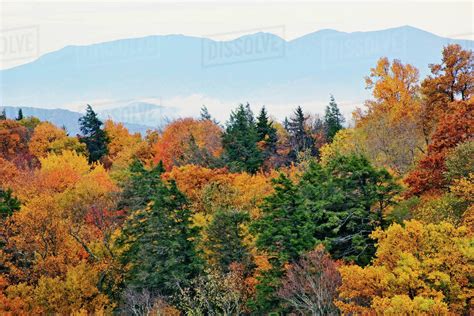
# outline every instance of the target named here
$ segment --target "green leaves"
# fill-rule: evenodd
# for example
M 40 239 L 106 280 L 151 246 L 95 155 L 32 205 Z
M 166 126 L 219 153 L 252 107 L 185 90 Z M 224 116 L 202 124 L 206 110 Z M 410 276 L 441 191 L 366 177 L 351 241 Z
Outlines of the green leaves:
M 89 162 L 94 162 L 99 160 L 109 152 L 107 146 L 109 142 L 109 139 L 106 132 L 100 127 L 104 124 L 99 120 L 97 114 L 93 110 L 91 106 L 88 103 L 86 111 L 86 115 L 79 119 L 80 129 L 83 135 L 80 139 L 80 141 L 86 144 L 89 154 Z
M 198 236 L 198 229 L 191 226 L 191 212 L 187 207 L 186 199 L 173 181 L 165 183 L 160 178 L 163 168 L 161 164 L 150 170 L 145 169 L 141 163 L 135 162 L 131 169 L 135 172 L 132 176 L 127 195 L 136 197 L 134 202 L 129 205 L 134 211 L 125 223 L 120 237 L 117 243 L 122 252 L 120 260 L 126 269 L 125 278 L 125 285 L 145 289 L 154 292 L 158 292 L 166 296 L 172 296 L 177 293 L 179 288 L 187 285 L 190 280 L 201 272 L 202 264 L 194 245 L 195 240 Z
M 343 115 L 341 114 L 337 104 L 333 96 L 331 94 L 329 105 L 326 107 L 324 120 L 326 132 L 326 139 L 330 142 L 332 141 L 337 132 L 343 128 L 343 124 L 345 120 Z
M 276 276 L 281 274 L 285 262 L 294 262 L 304 253 L 313 249 L 316 244 L 323 243 L 334 258 L 351 260 L 361 265 L 368 264 L 375 253 L 374 241 L 368 236 L 377 227 L 386 225 L 383 213 L 392 200 L 399 188 L 385 170 L 377 170 L 362 156 L 350 155 L 352 156 L 337 156 L 324 167 L 312 161 L 298 183 L 294 183 L 282 173 L 274 182 L 275 193 L 267 198 L 261 208 L 263 216 L 250 226 L 256 237 L 256 245 L 259 250 L 268 254 L 272 259 L 272 270 L 264 274 L 260 284 L 257 288 L 258 305 L 263 308 L 275 300 L 274 294 L 279 284 Z
M 12 193 L 13 193 L 11 189 L 4 190 L 0 188 L 0 218 L 4 219 L 10 216 L 15 212 L 20 210 L 21 204 L 19 200 L 14 197 Z
M 244 171 L 255 174 L 263 163 L 263 158 L 262 153 L 257 146 L 259 139 L 252 112 L 248 103 L 246 106 L 240 104 L 235 112 L 232 112 L 225 131 L 223 135 L 222 141 L 224 152 L 223 157 L 232 172 L 239 172 Z

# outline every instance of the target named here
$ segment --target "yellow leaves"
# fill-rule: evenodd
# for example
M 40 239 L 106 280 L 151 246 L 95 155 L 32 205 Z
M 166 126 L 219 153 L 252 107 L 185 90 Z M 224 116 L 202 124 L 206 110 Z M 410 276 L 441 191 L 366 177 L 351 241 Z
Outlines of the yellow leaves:
M 76 266 L 70 267 L 67 271 L 63 280 L 61 277 L 52 277 L 42 276 L 35 287 L 29 286 L 23 283 L 7 287 L 6 291 L 9 304 L 8 310 L 12 311 L 39 314 L 67 314 L 84 313 L 89 314 L 99 312 L 103 312 L 110 303 L 106 295 L 100 293 L 96 285 L 99 279 L 99 270 L 83 262 Z M 22 302 L 13 309 L 12 302 Z
M 445 313 L 449 311 L 455 313 L 462 313 L 466 310 L 469 299 L 474 293 L 469 287 L 469 277 L 474 274 L 474 268 L 470 263 L 474 258 L 473 239 L 465 227 L 457 228 L 450 224 L 445 222 L 438 224 L 424 224 L 417 221 L 406 221 L 403 226 L 395 223 L 385 231 L 379 229 L 371 234 L 378 242 L 376 257 L 372 265 L 364 268 L 356 266 L 342 266 L 340 270 L 343 280 L 343 284 L 340 289 L 340 297 L 341 301 L 337 303 L 343 312 L 381 313 L 386 310 L 388 314 L 418 313 L 422 314 Z
M 375 297 L 372 306 L 375 314 L 392 315 L 443 315 L 448 314 L 448 306 L 440 299 L 430 299 L 418 296 L 416 296 L 413 300 L 407 295 L 396 295 L 390 298 L 383 298 Z
M 450 187 L 450 192 L 454 194 L 456 196 L 466 201 L 466 202 L 473 203 L 474 201 L 474 173 L 470 173 L 468 177 L 464 177 L 459 179 L 455 179 L 453 183 Z
M 343 129 L 338 131 L 334 138 L 332 142 L 327 144 L 323 145 L 320 150 L 320 161 L 322 165 L 325 165 L 333 158 L 338 155 L 348 155 L 354 153 L 362 153 L 363 149 L 360 145 L 359 138 L 355 129 Z
M 109 138 L 110 142 L 108 145 L 108 154 L 105 158 L 106 164 L 107 166 L 111 165 L 110 169 L 112 178 L 118 181 L 125 180 L 128 175 L 128 167 L 135 157 L 139 158 L 143 160 L 147 160 L 151 158 L 151 154 L 149 146 L 141 137 L 140 134 L 130 134 L 126 127 L 121 123 L 116 123 L 110 120 L 106 120 L 104 128 Z
M 269 195 L 274 191 L 270 181 L 270 178 L 260 173 L 253 175 L 245 173 L 240 173 L 235 176 L 232 184 L 236 191 L 234 202 L 235 207 L 241 209 L 248 210 L 252 219 L 257 219 L 260 215 L 260 211 L 259 207 L 263 201 L 265 197 Z
M 372 67 L 370 75 L 366 79 L 367 88 L 372 89 L 372 93 L 377 102 L 368 102 L 369 111 L 376 111 L 391 112 L 394 119 L 400 119 L 414 113 L 420 105 L 414 100 L 419 90 L 418 78 L 419 76 L 418 70 L 410 64 L 403 65 L 399 60 L 394 60 L 391 64 L 387 58 L 381 58 L 374 69 Z
M 28 145 L 30 153 L 39 158 L 44 158 L 50 153 L 54 153 L 59 154 L 65 150 L 75 151 L 79 153 L 83 153 L 86 151 L 85 144 L 81 144 L 77 138 L 73 137 L 68 137 L 65 131 L 48 122 L 42 122 L 36 126 Z

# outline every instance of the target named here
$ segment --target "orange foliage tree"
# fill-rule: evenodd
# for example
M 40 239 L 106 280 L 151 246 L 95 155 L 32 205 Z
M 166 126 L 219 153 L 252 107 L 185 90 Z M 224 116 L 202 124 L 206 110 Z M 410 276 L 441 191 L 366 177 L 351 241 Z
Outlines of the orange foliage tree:
M 422 91 L 424 96 L 423 105 L 422 125 L 425 136 L 427 140 L 436 127 L 437 122 L 442 118 L 443 114 L 450 111 L 450 103 L 457 100 L 468 101 L 471 97 L 474 90 L 474 56 L 472 50 L 464 50 L 459 44 L 451 44 L 444 48 L 442 54 L 442 60 L 440 64 L 434 64 L 430 65 L 432 75 L 428 76 L 422 83 Z
M 193 161 L 193 151 L 203 150 L 211 157 L 219 157 L 222 151 L 221 142 L 222 129 L 219 126 L 210 120 L 198 120 L 190 118 L 179 119 L 167 125 L 154 147 L 154 155 L 153 162 L 156 164 L 161 160 L 168 171 L 174 165 L 182 165 Z
M 20 124 L 18 121 L 10 120 L 0 120 L 0 158 L 13 162 L 17 165 L 23 166 L 28 165 L 32 158 L 28 150 L 28 140 L 29 136 L 28 129 Z
M 468 101 L 456 101 L 450 104 L 451 109 L 450 113 L 446 114 L 442 117 L 434 134 L 433 134 L 431 143 L 428 148 L 425 156 L 419 161 L 416 169 L 409 173 L 405 181 L 410 187 L 409 195 L 420 195 L 424 193 L 438 193 L 447 187 L 448 183 L 443 175 L 446 170 L 445 161 L 447 155 L 449 151 L 461 143 L 469 140 L 474 137 L 474 101 L 470 100 Z

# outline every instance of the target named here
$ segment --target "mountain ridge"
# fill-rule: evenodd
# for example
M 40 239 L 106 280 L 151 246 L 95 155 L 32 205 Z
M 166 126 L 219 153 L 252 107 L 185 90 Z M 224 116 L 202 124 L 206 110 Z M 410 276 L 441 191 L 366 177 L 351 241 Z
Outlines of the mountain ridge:
M 420 79 L 429 72 L 428 64 L 440 61 L 442 47 L 449 43 L 457 43 L 469 48 L 474 47 L 474 41 L 453 39 L 442 37 L 411 26 L 402 26 L 383 30 L 364 32 L 342 32 L 330 29 L 319 30 L 295 39 L 287 41 L 272 33 L 260 32 L 238 36 L 234 39 L 222 41 L 201 37 L 182 35 L 152 35 L 143 37 L 123 39 L 87 45 L 70 45 L 57 51 L 49 53 L 30 63 L 0 71 L 0 106 L 22 106 L 76 109 L 88 103 L 113 105 L 126 99 L 130 103 L 153 99 L 176 115 L 197 115 L 202 104 L 207 104 L 221 121 L 237 103 L 248 101 L 259 106 L 264 104 L 280 116 L 289 114 L 296 105 L 307 104 L 309 111 L 322 113 L 330 93 L 349 106 L 345 110 L 348 114 L 353 107 L 369 97 L 363 79 L 381 56 L 400 60 L 404 63 L 410 63 L 420 69 Z

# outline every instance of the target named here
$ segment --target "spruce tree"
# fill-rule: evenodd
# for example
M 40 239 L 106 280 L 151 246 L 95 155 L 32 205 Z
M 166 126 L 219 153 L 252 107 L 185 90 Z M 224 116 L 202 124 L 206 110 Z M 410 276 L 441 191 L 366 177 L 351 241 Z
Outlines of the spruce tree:
M 145 194 L 149 194 L 149 202 L 147 206 L 132 213 L 124 225 L 121 235 L 116 243 L 121 250 L 120 261 L 126 269 L 124 277 L 124 286 L 138 290 L 146 290 L 152 293 L 159 293 L 173 300 L 177 297 L 181 289 L 189 286 L 191 280 L 202 272 L 202 262 L 195 247 L 195 243 L 198 236 L 198 228 L 192 227 L 191 218 L 191 212 L 188 207 L 186 199 L 173 181 L 165 182 L 160 179 L 159 174 L 162 167 L 157 167 L 149 171 L 137 166 L 138 173 L 135 180 L 134 190 L 139 197 L 137 207 L 146 201 Z M 140 173 L 143 177 L 144 182 L 139 181 Z M 139 186 L 143 183 L 143 187 Z
M 343 129 L 343 124 L 345 120 L 339 109 L 337 104 L 333 95 L 330 95 L 330 102 L 325 111 L 325 117 L 324 117 L 326 133 L 326 138 L 330 143 L 336 134 L 339 130 Z
M 18 121 L 22 120 L 24 118 L 23 113 L 21 107 L 18 112 L 18 115 L 16 119 Z
M 246 212 L 235 210 L 220 210 L 213 214 L 213 218 L 206 230 L 206 234 L 208 238 L 207 246 L 211 252 L 210 257 L 217 265 L 220 271 L 227 273 L 231 263 L 237 263 L 242 264 L 246 269 L 248 273 L 253 266 L 253 260 L 249 248 L 244 242 L 245 235 L 242 226 L 250 221 L 250 216 Z
M 316 228 L 314 237 L 320 242 L 325 243 L 326 247 L 334 258 L 351 260 L 361 265 L 369 264 L 375 252 L 374 240 L 370 238 L 371 232 L 377 227 L 387 228 L 388 224 L 383 215 L 386 209 L 390 205 L 395 194 L 399 192 L 398 186 L 387 171 L 383 169 L 379 170 L 374 168 L 364 156 L 351 155 L 349 156 L 338 156 L 328 162 L 327 166 L 323 167 L 316 163 L 311 163 L 300 182 L 300 189 L 305 201 L 305 207 L 312 215 L 312 220 Z
M 314 247 L 316 240 L 314 236 L 315 226 L 310 213 L 308 209 L 304 208 L 304 200 L 298 187 L 288 178 L 281 173 L 280 177 L 273 181 L 275 192 L 266 199 L 262 207 L 262 216 L 250 226 L 251 231 L 256 237 L 256 245 L 259 250 L 268 254 L 271 265 L 271 269 L 263 273 L 259 279 L 259 283 L 256 288 L 256 296 L 255 300 L 252 304 L 260 314 L 265 314 L 271 311 L 279 311 L 279 300 L 276 296 L 276 292 L 281 284 L 281 278 L 284 274 L 284 264 L 289 261 L 294 261 L 303 253 L 310 250 Z
M 11 189 L 7 189 L 5 190 L 1 188 L 0 189 L 0 219 L 5 219 L 10 216 L 15 212 L 20 210 L 21 204 L 19 200 L 13 196 L 13 193 Z
M 6 110 L 4 109 L 2 109 L 2 111 L 0 115 L 0 120 L 5 120 L 7 119 Z
M 108 147 L 109 139 L 105 131 L 100 127 L 104 124 L 102 122 L 92 108 L 88 103 L 86 111 L 86 115 L 79 119 L 80 129 L 83 135 L 79 138 L 81 142 L 85 143 L 89 153 L 89 161 L 94 162 L 99 160 L 108 153 Z
M 225 162 L 229 167 L 231 171 L 238 172 L 244 171 L 254 173 L 258 171 L 263 161 L 263 156 L 257 145 L 258 140 L 259 140 L 256 127 L 251 109 L 249 103 L 245 106 L 240 104 L 236 110 L 231 113 L 230 119 L 222 136 L 223 150 L 223 158 Z
M 145 208 L 150 202 L 155 193 L 162 185 L 161 176 L 165 170 L 161 161 L 155 166 L 149 170 L 144 167 L 143 163 L 136 158 L 131 164 L 129 168 L 130 177 L 128 179 L 122 186 L 122 192 L 118 204 L 118 208 L 129 211 L 133 211 Z
M 201 115 L 201 120 L 212 120 L 212 118 L 206 106 L 204 104 L 201 108 L 200 117 Z
M 256 126 L 258 137 L 259 142 L 264 142 L 264 152 L 263 150 L 264 159 L 268 158 L 276 153 L 277 139 L 277 130 L 273 127 L 273 123 L 269 119 L 265 107 L 262 108 L 259 115 L 257 118 L 257 122 Z
M 314 141 L 310 134 L 307 124 L 308 117 L 305 116 L 302 109 L 299 105 L 295 111 L 293 116 L 287 124 L 287 130 L 289 134 L 290 138 L 290 142 L 291 150 L 289 154 L 291 160 L 295 162 L 299 152 L 305 152 L 309 150 L 312 155 L 316 155 L 316 151 L 314 147 Z

